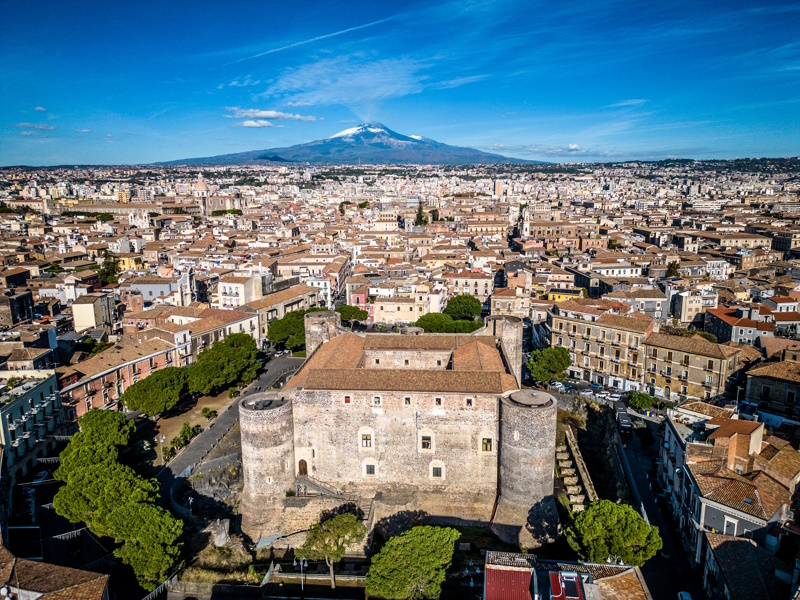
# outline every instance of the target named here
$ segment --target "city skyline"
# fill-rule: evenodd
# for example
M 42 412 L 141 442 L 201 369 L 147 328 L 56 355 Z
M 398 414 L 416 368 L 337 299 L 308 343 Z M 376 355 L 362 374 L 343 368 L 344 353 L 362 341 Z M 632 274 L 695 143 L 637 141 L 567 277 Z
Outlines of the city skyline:
M 666 7 L 623 3 L 553 6 L 520 2 L 307 4 L 266 8 L 256 3 L 171 5 L 140 3 L 133 12 L 128 5 L 34 5 L 4 2 L 0 43 L 0 165 L 145 163 L 295 145 L 327 137 L 361 122 L 380 121 L 396 131 L 508 156 L 554 162 L 609 161 L 622 159 L 773 157 L 800 155 L 800 126 L 796 117 L 800 100 L 800 43 L 793 37 L 800 6 L 787 2 L 727 4 L 724 9 L 675 2 Z

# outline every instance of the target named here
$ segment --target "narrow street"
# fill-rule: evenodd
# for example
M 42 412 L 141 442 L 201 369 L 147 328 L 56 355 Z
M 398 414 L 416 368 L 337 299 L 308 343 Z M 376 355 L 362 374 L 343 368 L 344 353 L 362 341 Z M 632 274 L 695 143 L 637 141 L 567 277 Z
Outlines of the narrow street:
M 689 591 L 695 599 L 703 598 L 696 575 L 691 570 L 676 531 L 664 517 L 658 507 L 647 476 L 647 471 L 655 467 L 657 456 L 657 444 L 647 447 L 643 446 L 638 435 L 634 434 L 624 441 L 626 456 L 630 465 L 635 484 L 639 492 L 650 523 L 658 527 L 663 543 L 663 550 L 647 562 L 641 569 L 654 600 L 676 600 L 679 591 Z M 653 420 L 646 419 L 654 434 L 657 427 Z M 635 419 L 639 417 L 631 413 L 631 417 Z

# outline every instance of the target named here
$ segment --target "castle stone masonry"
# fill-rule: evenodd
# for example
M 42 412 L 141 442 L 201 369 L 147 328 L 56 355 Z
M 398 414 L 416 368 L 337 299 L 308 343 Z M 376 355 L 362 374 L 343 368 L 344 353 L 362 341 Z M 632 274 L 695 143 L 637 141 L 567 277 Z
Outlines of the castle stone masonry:
M 317 521 L 322 511 L 341 504 L 354 504 L 361 509 L 366 525 L 380 527 L 407 514 L 424 514 L 431 522 L 489 524 L 506 540 L 531 548 L 551 537 L 558 523 L 552 498 L 555 454 L 556 400 L 547 393 L 520 389 L 522 322 L 514 317 L 489 318 L 485 327 L 474 334 L 425 334 L 412 327 L 400 334 L 354 334 L 342 329 L 337 312 L 315 312 L 305 316 L 308 359 L 282 391 L 247 396 L 240 405 L 244 475 L 243 528 L 253 539 L 282 536 L 292 544 L 302 539 L 292 537 Z

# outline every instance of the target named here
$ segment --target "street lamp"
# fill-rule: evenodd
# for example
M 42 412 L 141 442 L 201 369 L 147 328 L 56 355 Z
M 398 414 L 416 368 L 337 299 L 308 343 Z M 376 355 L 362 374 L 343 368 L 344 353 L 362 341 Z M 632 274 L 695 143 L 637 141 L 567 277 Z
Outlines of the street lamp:
M 166 441 L 166 437 L 162 434 L 161 434 L 157 437 L 160 447 L 161 460 L 161 464 L 163 467 L 165 463 L 164 461 L 163 446 L 163 442 Z
M 615 564 L 622 565 L 624 564 L 621 558 L 615 555 L 609 555 L 606 559 L 606 563 L 611 564 Z
M 301 574 L 301 592 L 305 591 L 304 590 L 304 570 L 308 565 L 308 564 L 305 558 L 300 558 Z M 293 561 L 293 567 L 298 565 L 297 557 L 295 557 Z

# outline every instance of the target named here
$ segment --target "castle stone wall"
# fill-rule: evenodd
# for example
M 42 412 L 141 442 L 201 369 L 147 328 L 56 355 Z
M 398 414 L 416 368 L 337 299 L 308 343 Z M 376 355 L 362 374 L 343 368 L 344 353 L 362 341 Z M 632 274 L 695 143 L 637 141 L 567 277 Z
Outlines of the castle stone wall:
M 497 488 L 498 400 L 496 396 L 422 393 L 354 393 L 306 390 L 298 392 L 294 405 L 296 459 L 307 457 L 310 475 L 339 489 L 365 496 L 408 489 L 416 493 L 430 493 L 466 502 L 474 495 L 488 494 L 494 497 Z M 423 449 L 423 435 L 431 435 L 431 449 Z M 433 477 L 432 467 L 441 467 L 442 478 Z M 369 475 L 365 467 L 368 463 L 375 466 L 375 475 Z M 483 438 L 490 439 L 490 450 L 483 451 Z M 364 445 L 363 435 L 369 435 L 369 447 Z M 345 404 L 344 395 L 350 396 L 350 404 Z M 375 396 L 380 397 L 380 405 L 375 404 Z M 436 406 L 436 398 L 441 398 L 441 406 Z M 405 397 L 410 397 L 410 405 L 405 404 Z M 472 399 L 472 406 L 467 406 L 467 398 Z

